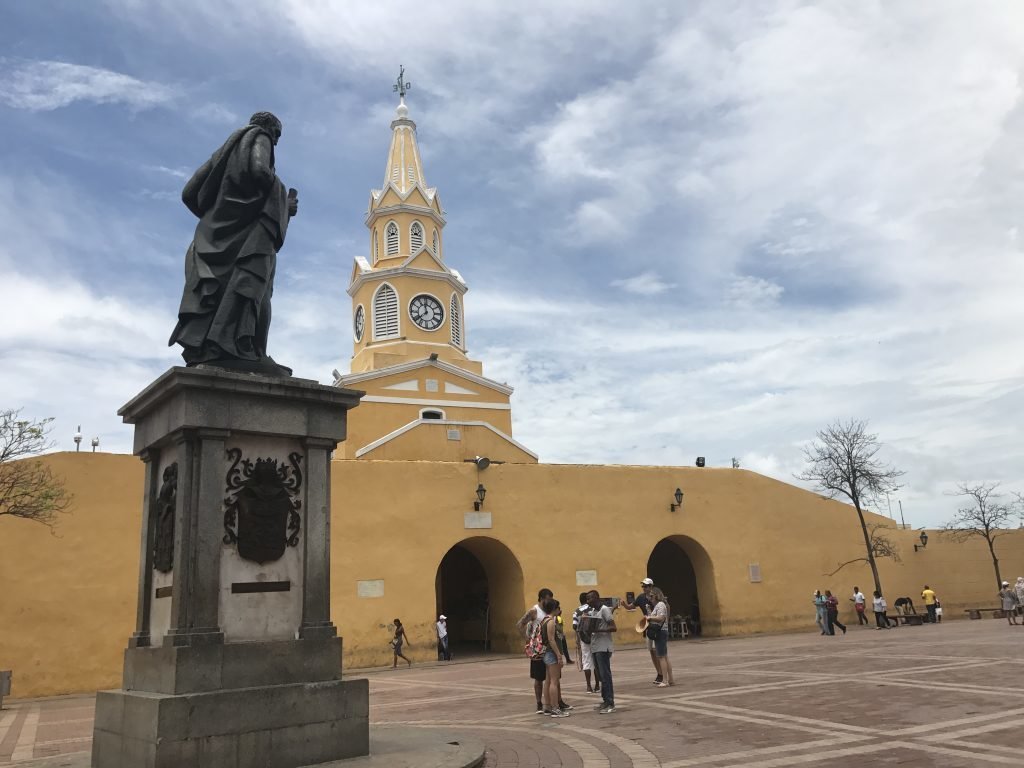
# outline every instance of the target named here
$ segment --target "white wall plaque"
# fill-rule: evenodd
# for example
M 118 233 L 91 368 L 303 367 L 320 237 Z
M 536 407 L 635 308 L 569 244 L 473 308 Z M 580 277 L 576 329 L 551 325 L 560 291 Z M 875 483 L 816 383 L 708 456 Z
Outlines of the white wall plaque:
M 598 586 L 598 572 L 595 570 L 576 570 L 576 586 Z
M 360 598 L 379 598 L 384 596 L 384 579 L 376 579 L 374 580 L 361 580 L 357 581 L 357 596 Z
M 464 528 L 469 529 L 488 529 L 492 528 L 492 517 L 490 512 L 468 512 L 464 514 Z
M 749 580 L 752 583 L 759 583 L 762 581 L 761 568 L 759 564 L 748 564 Z
M 438 392 L 439 388 L 438 380 L 434 379 L 426 379 L 425 383 L 427 392 Z

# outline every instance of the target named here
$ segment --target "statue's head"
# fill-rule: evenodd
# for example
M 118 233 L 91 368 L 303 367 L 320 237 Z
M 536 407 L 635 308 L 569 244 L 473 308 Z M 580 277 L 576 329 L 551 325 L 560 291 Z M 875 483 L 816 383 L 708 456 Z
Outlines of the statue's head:
M 273 113 L 264 111 L 253 114 L 250 119 L 249 124 L 261 127 L 267 131 L 271 136 L 274 145 L 276 145 L 282 133 L 282 123 Z

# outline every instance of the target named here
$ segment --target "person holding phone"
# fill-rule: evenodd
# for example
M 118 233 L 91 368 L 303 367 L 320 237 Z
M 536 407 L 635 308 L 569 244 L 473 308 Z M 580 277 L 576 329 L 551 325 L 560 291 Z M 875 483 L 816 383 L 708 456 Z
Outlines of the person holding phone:
M 641 581 L 642 594 L 634 600 L 629 599 L 631 594 L 629 592 L 623 602 L 623 607 L 628 611 L 641 610 L 645 617 L 649 616 L 654 606 L 652 598 L 652 591 L 654 587 L 654 581 L 648 576 Z M 656 677 L 652 684 L 657 685 L 664 681 L 657 658 L 653 639 L 645 638 L 649 650 L 652 663 L 656 672 Z

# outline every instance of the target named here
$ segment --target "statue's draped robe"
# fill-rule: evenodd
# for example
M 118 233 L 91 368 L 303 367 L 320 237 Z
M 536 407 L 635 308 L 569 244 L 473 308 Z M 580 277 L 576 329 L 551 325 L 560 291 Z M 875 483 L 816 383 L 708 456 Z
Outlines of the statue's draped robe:
M 181 193 L 184 203 L 200 219 L 186 257 L 184 290 L 179 310 L 179 319 L 168 344 L 181 343 L 185 360 L 189 365 L 227 359 L 257 361 L 265 358 L 277 252 L 283 244 L 289 219 L 287 191 L 276 175 L 254 173 L 253 148 L 258 137 L 263 136 L 271 147 L 270 166 L 273 170 L 273 144 L 264 128 L 251 125 L 234 132 L 219 150 L 194 174 Z

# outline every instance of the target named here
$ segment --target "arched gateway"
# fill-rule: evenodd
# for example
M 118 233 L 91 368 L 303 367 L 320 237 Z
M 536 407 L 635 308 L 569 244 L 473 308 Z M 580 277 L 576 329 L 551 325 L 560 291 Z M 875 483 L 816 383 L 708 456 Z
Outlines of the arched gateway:
M 720 614 L 714 579 L 713 565 L 707 551 L 692 538 L 680 534 L 661 539 L 654 547 L 648 560 L 647 575 L 666 593 L 673 615 L 689 616 L 699 627 L 704 635 L 717 635 L 721 632 Z
M 521 566 L 511 550 L 499 541 L 489 537 L 478 536 L 465 539 L 450 548 L 439 564 L 435 578 L 436 614 L 446 614 L 449 620 L 450 643 L 455 653 L 461 648 L 469 652 L 514 652 L 521 649 L 522 641 L 515 633 L 514 626 L 521 614 L 523 597 L 523 578 Z

